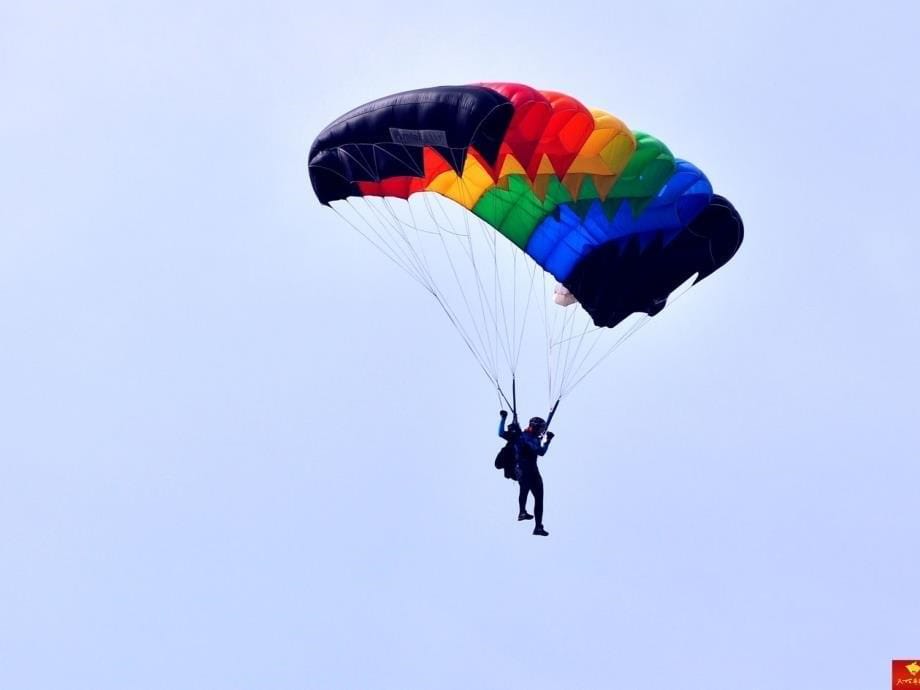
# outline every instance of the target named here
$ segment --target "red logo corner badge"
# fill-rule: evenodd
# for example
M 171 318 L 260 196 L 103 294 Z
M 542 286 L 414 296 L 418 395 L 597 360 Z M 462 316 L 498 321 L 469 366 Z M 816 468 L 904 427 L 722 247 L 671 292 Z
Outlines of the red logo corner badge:
M 892 686 L 893 690 L 897 689 L 904 690 L 920 690 L 920 660 L 892 660 Z

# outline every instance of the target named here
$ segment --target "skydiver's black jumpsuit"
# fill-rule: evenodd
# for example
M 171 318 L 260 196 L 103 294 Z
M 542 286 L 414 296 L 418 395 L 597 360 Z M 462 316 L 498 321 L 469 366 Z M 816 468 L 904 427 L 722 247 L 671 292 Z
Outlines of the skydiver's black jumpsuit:
M 549 440 L 545 445 L 541 443 L 540 438 L 526 430 L 518 434 L 505 430 L 505 421 L 502 417 L 499 428 L 499 435 L 505 439 L 514 442 L 516 462 L 515 469 L 517 479 L 519 483 L 519 514 L 525 514 L 528 491 L 534 495 L 534 506 L 535 528 L 542 528 L 543 502 L 543 483 L 537 464 L 537 457 L 545 455 L 549 445 Z
M 538 469 L 537 458 L 545 454 L 549 444 L 542 444 L 540 438 L 525 430 L 516 442 L 517 454 L 516 472 L 520 486 L 519 499 L 519 505 L 521 513 L 526 512 L 526 503 L 528 490 L 534 497 L 534 506 L 535 528 L 542 529 L 543 503 L 544 494 L 542 477 Z

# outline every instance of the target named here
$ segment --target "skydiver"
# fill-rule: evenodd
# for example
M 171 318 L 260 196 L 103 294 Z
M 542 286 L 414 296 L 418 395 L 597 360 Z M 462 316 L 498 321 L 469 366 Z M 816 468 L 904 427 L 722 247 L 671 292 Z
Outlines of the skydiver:
M 515 453 L 515 474 L 520 487 L 519 494 L 519 521 L 536 519 L 533 535 L 549 536 L 542 523 L 543 507 L 543 482 L 537 465 L 538 457 L 545 455 L 550 443 L 554 437 L 554 433 L 546 431 L 546 423 L 541 417 L 532 417 L 526 430 L 519 433 L 514 443 Z M 526 504 L 528 492 L 534 495 L 534 516 L 526 512 Z M 504 428 L 507 413 L 502 410 L 499 431 L 499 435 L 507 439 L 507 433 Z M 544 433 L 546 440 L 543 444 Z

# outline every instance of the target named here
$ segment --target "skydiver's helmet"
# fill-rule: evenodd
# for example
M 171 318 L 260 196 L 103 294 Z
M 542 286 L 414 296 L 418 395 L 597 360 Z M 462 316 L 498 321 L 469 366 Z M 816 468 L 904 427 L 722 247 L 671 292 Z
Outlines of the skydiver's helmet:
M 529 420 L 529 426 L 535 433 L 540 434 L 545 430 L 546 426 L 546 421 L 539 417 L 534 417 Z

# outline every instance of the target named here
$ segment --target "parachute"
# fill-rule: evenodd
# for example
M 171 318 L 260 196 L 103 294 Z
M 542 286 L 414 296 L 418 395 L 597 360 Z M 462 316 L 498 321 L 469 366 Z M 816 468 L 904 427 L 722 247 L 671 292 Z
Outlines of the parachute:
M 741 218 L 729 201 L 714 193 L 708 178 L 691 163 L 674 157 L 663 143 L 649 134 L 632 130 L 608 112 L 589 108 L 568 95 L 511 82 L 417 89 L 385 97 L 355 108 L 330 124 L 316 137 L 309 154 L 309 175 L 316 196 L 434 296 L 503 400 L 510 377 L 513 389 L 524 352 L 544 348 L 548 401 L 556 403 L 649 318 L 659 313 L 682 285 L 687 289 L 723 266 L 736 252 L 744 238 Z M 612 336 L 613 344 L 597 347 Z

